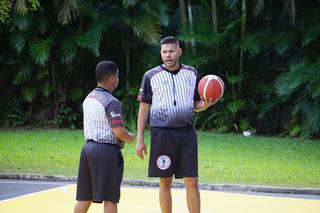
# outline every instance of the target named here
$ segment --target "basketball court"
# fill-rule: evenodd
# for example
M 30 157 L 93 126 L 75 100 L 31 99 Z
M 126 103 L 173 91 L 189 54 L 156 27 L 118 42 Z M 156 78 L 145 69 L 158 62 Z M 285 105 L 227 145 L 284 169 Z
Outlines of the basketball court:
M 282 195 L 273 196 L 257 194 L 246 194 L 223 192 L 201 190 L 202 213 L 227 213 L 231 212 L 244 213 L 261 213 L 265 212 L 280 213 L 288 212 L 293 213 L 320 213 L 320 196 L 310 196 L 306 198 L 300 197 L 286 197 Z M 7 195 L 8 199 L 1 197 L 0 204 L 0 213 L 40 213 L 73 212 L 76 185 L 72 183 L 67 185 L 62 184 L 46 183 L 46 185 L 37 186 L 37 183 L 29 182 L 30 188 L 28 193 L 25 189 L 25 194 L 9 192 Z M 121 199 L 118 208 L 118 213 L 160 213 L 158 202 L 158 189 L 141 187 L 122 186 L 121 193 Z M 173 212 L 178 213 L 187 213 L 185 198 L 185 190 L 181 189 L 173 189 Z M 9 188 L 15 186 L 19 189 L 19 184 L 27 184 L 27 182 L 12 181 L 2 182 L 0 194 L 5 194 L 3 186 L 10 186 Z M 103 212 L 103 205 L 99 204 L 92 204 L 89 213 L 99 213 Z M 18 191 L 24 191 L 21 187 Z M 30 189 L 34 190 L 32 193 Z

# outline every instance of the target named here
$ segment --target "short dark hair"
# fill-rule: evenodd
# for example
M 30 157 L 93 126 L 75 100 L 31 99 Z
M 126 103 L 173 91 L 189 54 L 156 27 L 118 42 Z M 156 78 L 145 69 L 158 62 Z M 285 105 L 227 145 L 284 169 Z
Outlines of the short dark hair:
M 105 77 L 109 77 L 114 74 L 117 73 L 118 69 L 118 67 L 114 62 L 110 61 L 100 61 L 96 66 L 95 70 L 95 74 L 97 82 L 101 82 Z
M 173 36 L 167 36 L 161 40 L 160 43 L 161 45 L 166 44 L 177 44 L 179 47 L 179 42 L 177 38 Z

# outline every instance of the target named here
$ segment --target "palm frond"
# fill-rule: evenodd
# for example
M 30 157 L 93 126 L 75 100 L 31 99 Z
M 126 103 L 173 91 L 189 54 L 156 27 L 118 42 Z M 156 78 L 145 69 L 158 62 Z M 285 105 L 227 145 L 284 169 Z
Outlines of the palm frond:
M 50 21 L 48 16 L 43 14 L 39 14 L 41 15 L 38 17 L 37 16 L 36 23 L 36 27 L 39 33 L 40 32 L 42 34 L 46 33 L 49 29 L 50 25 Z
M 265 1 L 263 0 L 257 0 L 254 6 L 253 13 L 256 17 L 257 16 L 262 12 L 265 7 Z
M 137 4 L 138 2 L 138 0 L 122 0 L 122 5 L 126 8 L 128 8 Z
M 4 23 L 8 22 L 9 18 L 9 14 L 11 10 L 12 6 L 12 2 L 9 0 L 3 0 L 1 1 L 0 2 L 0 23 Z
M 65 39 L 61 41 L 60 47 L 59 51 L 61 56 L 61 62 L 64 63 L 71 63 L 75 57 L 77 52 L 78 47 L 78 40 L 76 40 L 80 37 L 76 36 L 70 36 Z
M 57 0 L 56 2 L 58 13 L 58 22 L 62 24 L 62 25 L 66 25 L 70 23 L 79 15 L 78 2 L 77 0 Z
M 308 93 L 313 95 L 311 96 L 316 97 L 320 92 L 317 85 L 320 80 L 319 70 L 320 64 L 320 60 L 314 63 L 309 63 L 305 62 L 297 65 L 296 66 L 292 66 L 289 72 L 281 74 L 278 79 L 277 79 L 275 84 L 276 84 L 277 93 L 280 95 L 289 95 L 293 93 L 299 87 L 304 84 L 304 85 L 308 85 L 306 88 Z
M 22 90 L 23 99 L 28 102 L 30 103 L 36 95 L 36 91 L 37 91 L 35 87 L 29 86 L 31 87 L 27 87 Z
M 19 67 L 17 71 L 17 74 L 14 81 L 12 82 L 16 85 L 19 85 L 25 82 L 27 82 L 31 80 L 32 76 L 32 74 L 35 68 L 33 63 L 31 61 L 27 60 L 25 61 L 19 65 Z
M 155 19 L 147 15 L 141 15 L 130 19 L 130 24 L 132 28 L 135 35 L 143 41 L 149 44 L 156 45 L 158 44 L 160 37 L 160 26 L 159 22 L 156 22 Z
M 283 32 L 279 35 L 274 37 L 275 42 L 274 47 L 275 51 L 280 55 L 281 55 L 289 49 L 293 47 L 297 40 L 297 32 L 287 32 L 285 33 Z
M 28 10 L 26 3 L 26 0 L 17 0 L 15 4 L 15 8 L 17 12 L 21 14 L 25 14 Z
M 32 23 L 32 15 L 29 13 L 24 14 L 14 13 L 13 18 L 13 22 L 14 26 L 16 26 L 19 30 L 24 31 L 28 30 L 30 26 Z
M 14 33 L 12 33 L 10 37 L 10 43 L 13 48 L 19 53 L 25 48 L 26 44 L 26 34 L 20 31 Z
M 46 39 L 39 39 L 32 42 L 31 41 L 29 52 L 33 59 L 38 65 L 43 66 L 48 62 L 50 53 L 54 40 L 54 34 Z
M 260 40 L 259 40 L 252 35 L 248 35 L 238 44 L 233 46 L 237 49 L 240 49 L 240 47 L 244 48 L 245 52 L 249 54 L 251 57 L 260 53 L 261 48 L 260 50 L 261 45 Z
M 304 47 L 306 46 L 313 41 L 315 41 L 320 35 L 320 24 L 316 24 L 318 25 L 310 26 L 307 30 L 303 35 L 302 46 Z
M 234 115 L 239 112 L 243 110 L 245 107 L 246 106 L 246 102 L 244 100 L 238 99 L 236 100 L 235 100 L 231 102 L 228 103 L 227 107 L 230 112 Z
M 103 32 L 111 25 L 112 20 L 108 16 L 105 16 L 101 17 L 96 21 L 91 24 L 88 29 L 85 33 L 78 36 L 77 41 L 78 45 L 85 48 L 89 49 L 95 56 L 99 56 L 100 54 L 100 40 L 101 42 Z M 71 48 L 73 49 L 76 47 L 74 46 Z M 71 51 L 69 54 L 72 53 Z
M 294 77 L 293 75 L 295 74 L 295 73 L 291 71 L 282 74 L 278 77 L 275 83 L 276 91 L 278 95 L 283 96 L 292 94 L 303 82 L 302 79 Z
M 153 17 L 158 18 L 159 18 L 161 26 L 162 25 L 167 26 L 169 22 L 170 16 L 168 15 L 170 11 L 170 10 L 167 3 L 157 0 L 145 0 L 141 5 L 140 9 L 141 11 L 145 11 L 150 15 Z
M 297 103 L 295 107 L 295 113 L 296 117 L 301 111 L 302 115 L 301 124 L 302 133 L 304 137 L 307 137 L 311 135 L 319 135 L 320 133 L 320 122 L 319 124 L 320 116 L 320 105 L 319 98 L 317 101 L 309 99 L 308 97 L 302 97 L 297 100 Z

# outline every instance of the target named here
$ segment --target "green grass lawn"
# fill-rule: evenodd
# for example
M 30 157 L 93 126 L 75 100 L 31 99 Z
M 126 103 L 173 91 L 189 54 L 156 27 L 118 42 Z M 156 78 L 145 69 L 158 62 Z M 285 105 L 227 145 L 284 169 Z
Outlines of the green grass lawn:
M 267 137 L 245 137 L 241 135 L 229 134 L 217 134 L 209 132 L 198 132 L 199 144 L 199 174 L 201 183 L 221 183 L 263 185 L 303 187 L 320 187 L 320 141 L 315 141 L 299 139 Z M 0 173 L 26 173 L 31 174 L 54 175 L 76 176 L 77 173 L 79 157 L 81 148 L 84 142 L 82 130 L 10 130 L 0 129 Z M 143 161 L 138 158 L 135 154 L 135 144 L 126 145 L 123 154 L 125 161 L 125 179 L 147 179 L 147 175 L 148 157 Z M 148 131 L 145 139 L 149 152 L 150 144 L 150 137 Z

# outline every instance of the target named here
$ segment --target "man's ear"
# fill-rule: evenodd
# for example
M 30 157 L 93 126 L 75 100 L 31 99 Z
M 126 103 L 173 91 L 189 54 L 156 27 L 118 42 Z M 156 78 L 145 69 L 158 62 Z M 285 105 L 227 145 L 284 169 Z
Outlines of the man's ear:
M 182 54 L 182 48 L 179 47 L 179 56 L 183 55 Z

